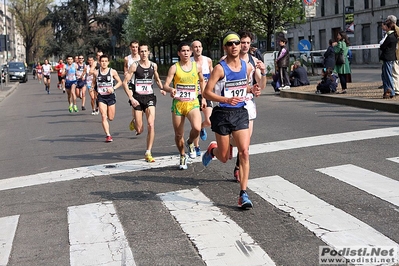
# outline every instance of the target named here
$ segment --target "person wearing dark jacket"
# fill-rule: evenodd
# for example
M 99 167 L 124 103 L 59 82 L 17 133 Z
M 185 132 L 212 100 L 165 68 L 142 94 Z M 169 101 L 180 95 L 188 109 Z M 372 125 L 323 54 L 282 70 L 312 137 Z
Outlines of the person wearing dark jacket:
M 322 77 L 321 81 L 317 84 L 317 89 L 316 93 L 320 93 L 323 94 L 328 93 L 332 93 L 336 92 L 337 86 L 337 82 L 335 77 L 332 73 L 332 69 L 330 68 L 324 68 L 322 71 Z
M 382 62 L 382 66 L 381 79 L 382 79 L 384 92 L 383 97 L 384 99 L 389 98 L 393 98 L 395 95 L 393 78 L 392 73 L 393 64 L 396 59 L 396 50 L 397 38 L 395 30 L 395 25 L 392 21 L 388 20 L 383 23 L 383 27 L 386 31 L 386 35 L 385 39 L 381 45 L 380 44 L 380 49 L 381 53 L 379 58 Z
M 324 54 L 324 66 L 327 70 L 329 68 L 334 69 L 335 65 L 335 54 L 334 47 L 331 45 L 335 42 L 333 41 L 335 40 L 331 39 L 329 41 L 329 46 Z
M 292 87 L 296 87 L 308 85 L 310 84 L 307 76 L 307 72 L 305 68 L 303 67 L 299 61 L 295 61 L 292 67 L 293 67 L 293 69 L 290 75 L 290 82 Z
M 289 52 L 287 48 L 286 47 L 287 40 L 283 37 L 279 40 L 280 49 L 275 63 L 277 64 L 279 75 L 280 73 L 280 80 L 282 83 L 280 89 L 281 90 L 290 89 L 290 84 L 288 71 L 289 63 Z

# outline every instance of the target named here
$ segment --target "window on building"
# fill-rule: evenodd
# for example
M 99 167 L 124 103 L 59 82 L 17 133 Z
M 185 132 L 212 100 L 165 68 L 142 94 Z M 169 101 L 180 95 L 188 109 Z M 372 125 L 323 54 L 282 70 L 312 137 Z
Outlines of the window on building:
M 325 1 L 323 0 L 321 0 L 320 4 L 321 16 L 324 17 L 325 15 Z
M 338 0 L 335 0 L 335 14 L 339 14 L 339 5 Z
M 324 29 L 320 30 L 319 31 L 319 40 L 320 48 L 321 50 L 325 50 L 326 49 L 328 45 L 328 41 L 326 35 L 326 30 Z
M 365 9 L 369 9 L 369 0 L 364 0 L 364 7 Z M 398 2 L 399 2 L 399 1 L 398 0 Z
M 385 6 L 385 0 L 380 0 L 380 6 Z
M 377 28 L 377 42 L 381 41 L 384 35 L 384 33 L 382 29 L 382 22 L 379 22 Z

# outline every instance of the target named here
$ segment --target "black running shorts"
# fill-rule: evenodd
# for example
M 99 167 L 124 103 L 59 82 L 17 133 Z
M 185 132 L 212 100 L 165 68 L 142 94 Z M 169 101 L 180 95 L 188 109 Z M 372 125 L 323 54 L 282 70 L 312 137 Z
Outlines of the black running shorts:
M 212 113 L 210 118 L 212 131 L 220 135 L 230 135 L 234 131 L 236 131 L 249 128 L 249 122 L 248 111 L 244 107 L 236 108 L 227 108 L 217 106 L 213 108 Z

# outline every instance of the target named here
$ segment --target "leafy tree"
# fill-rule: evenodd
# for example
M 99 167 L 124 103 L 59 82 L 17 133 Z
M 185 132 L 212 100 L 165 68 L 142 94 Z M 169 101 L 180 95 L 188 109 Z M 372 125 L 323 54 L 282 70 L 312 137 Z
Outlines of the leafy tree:
M 43 18 L 44 18 L 47 13 L 43 12 L 52 1 L 53 0 L 9 0 L 10 11 L 15 17 L 15 22 L 16 26 L 22 37 L 24 41 L 25 46 L 25 50 L 26 62 L 30 62 L 33 61 L 32 49 L 35 43 L 39 42 L 42 26 L 40 23 Z
M 126 39 L 138 39 L 152 42 L 153 44 L 162 43 L 177 43 L 181 40 L 186 39 L 191 40 L 199 38 L 208 50 L 208 55 L 212 45 L 219 44 L 220 37 L 228 30 L 234 30 L 247 29 L 258 35 L 267 37 L 268 49 L 271 49 L 271 38 L 277 29 L 281 29 L 289 23 L 299 23 L 303 22 L 303 9 L 301 0 L 254 0 L 243 2 L 239 0 L 204 0 L 200 1 L 190 0 L 165 0 L 161 1 L 143 0 L 132 0 L 129 14 L 124 26 Z
M 91 0 L 69 0 L 53 7 L 43 21 L 42 25 L 50 25 L 54 31 L 52 39 L 48 40 L 48 46 L 46 50 L 46 54 L 65 55 L 69 54 L 71 55 L 93 53 L 97 50 L 101 50 L 107 53 L 111 54 L 112 50 L 110 32 L 114 35 L 120 45 L 121 35 L 123 31 L 122 27 L 126 14 L 122 14 L 111 11 L 108 13 L 99 13 L 98 9 L 99 1 Z M 103 4 L 109 3 L 111 7 L 115 1 L 103 1 Z
M 267 50 L 271 50 L 271 44 L 272 36 L 278 32 L 283 30 L 289 24 L 300 23 L 304 23 L 304 13 L 302 0 L 275 0 L 269 1 L 253 0 L 248 2 L 241 9 L 239 22 L 243 28 L 249 29 L 254 33 L 261 36 L 266 36 L 267 40 Z

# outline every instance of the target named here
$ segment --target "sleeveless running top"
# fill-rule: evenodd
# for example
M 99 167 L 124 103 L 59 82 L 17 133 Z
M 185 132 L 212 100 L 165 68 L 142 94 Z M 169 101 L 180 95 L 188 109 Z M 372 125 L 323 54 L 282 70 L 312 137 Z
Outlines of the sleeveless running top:
M 98 70 L 98 74 L 96 79 L 97 83 L 97 92 L 102 95 L 108 95 L 112 94 L 108 92 L 108 89 L 113 88 L 113 78 L 111 74 L 111 69 L 110 67 L 108 71 L 106 74 L 102 74 L 101 71 L 101 69 Z
M 43 64 L 42 67 L 43 71 L 43 75 L 47 75 L 46 76 L 50 75 L 51 67 L 51 65 L 49 64 Z
M 219 63 L 222 67 L 224 71 L 224 77 L 216 83 L 215 88 L 215 93 L 221 96 L 224 96 L 230 98 L 235 97 L 233 96 L 239 97 L 242 99 L 239 103 L 235 105 L 231 105 L 227 103 L 219 103 L 219 107 L 235 108 L 239 108 L 245 105 L 245 100 L 247 92 L 247 64 L 244 60 L 240 59 L 241 63 L 241 67 L 240 71 L 236 72 L 232 71 L 224 60 L 220 61 Z
M 152 62 L 150 62 L 150 67 L 148 68 L 144 68 L 140 65 L 138 61 L 136 61 L 137 65 L 136 71 L 134 77 L 135 75 L 135 87 L 134 92 L 138 94 L 143 95 L 154 94 L 153 89 L 152 84 L 153 86 L 154 67 Z
M 83 73 L 85 69 L 85 64 L 80 65 L 78 64 L 77 63 L 76 76 L 76 77 L 80 77 Z
M 65 68 L 66 70 L 66 80 L 69 81 L 75 81 L 76 79 L 76 65 L 77 64 L 73 63 L 70 65 L 67 64 Z
M 174 99 L 181 101 L 192 101 L 197 99 L 197 90 L 199 79 L 196 62 L 191 62 L 192 65 L 191 70 L 187 71 L 183 70 L 180 65 L 180 61 L 176 63 L 176 72 L 173 79 L 173 86 L 177 91 Z
M 90 73 L 90 69 L 91 69 L 90 65 L 86 65 L 85 67 L 87 68 L 85 68 L 86 74 L 86 83 L 88 86 L 89 88 L 92 84 L 93 78 L 93 73 L 92 75 L 88 74 Z

